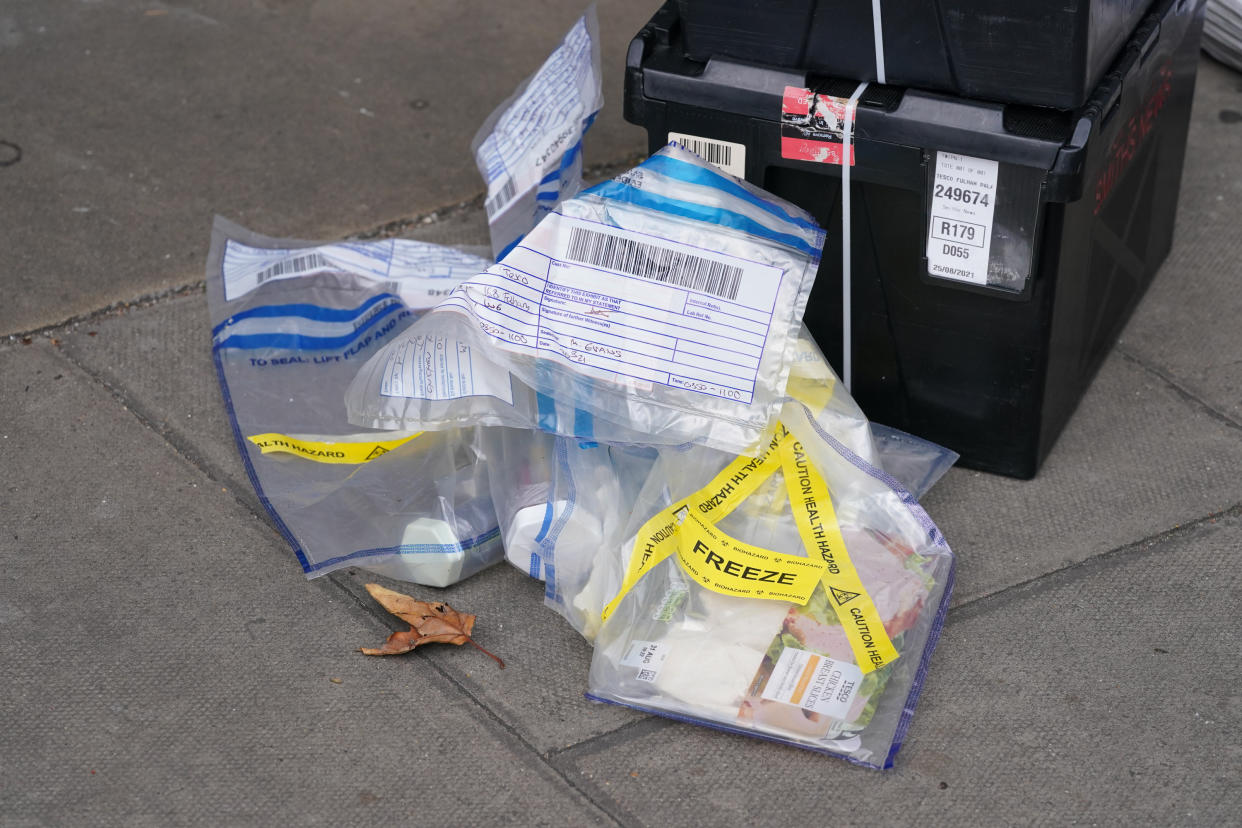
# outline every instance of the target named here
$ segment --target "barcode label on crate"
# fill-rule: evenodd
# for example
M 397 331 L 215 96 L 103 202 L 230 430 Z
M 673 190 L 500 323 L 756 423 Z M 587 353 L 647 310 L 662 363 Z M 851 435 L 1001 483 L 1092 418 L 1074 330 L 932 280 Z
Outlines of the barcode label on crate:
M 325 257 L 317 253 L 312 253 L 308 255 L 299 256 L 279 262 L 258 273 L 255 278 L 257 284 L 261 285 L 273 278 L 299 275 L 303 275 L 319 270 L 330 269 L 332 265 Z
M 744 144 L 718 140 L 676 132 L 668 132 L 668 141 L 678 143 L 684 148 L 694 153 L 728 173 L 739 178 L 744 178 L 745 170 L 746 148 Z
M 489 219 L 493 217 L 512 202 L 516 195 L 516 179 L 511 176 L 505 182 L 499 191 L 485 202 L 485 209 Z
M 741 267 L 716 260 L 607 233 L 576 227 L 571 229 L 567 255 L 568 259 L 694 290 L 733 300 L 737 298 L 743 271 Z

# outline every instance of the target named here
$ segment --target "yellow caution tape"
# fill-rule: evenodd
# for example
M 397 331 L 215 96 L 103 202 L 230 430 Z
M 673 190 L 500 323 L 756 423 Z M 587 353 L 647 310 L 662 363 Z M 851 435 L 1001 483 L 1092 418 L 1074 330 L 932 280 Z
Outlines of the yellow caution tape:
M 258 446 L 263 454 L 276 453 L 288 453 L 320 463 L 357 464 L 369 462 L 420 435 L 416 434 L 394 440 L 357 442 L 349 441 L 320 441 L 299 438 L 278 433 L 266 433 L 246 437 L 249 441 Z
M 807 406 L 811 411 L 813 416 L 819 414 L 827 405 L 834 393 L 836 384 L 835 376 L 819 350 L 809 339 L 799 337 L 796 341 L 795 351 L 786 388 L 786 394 Z
M 816 469 L 811 465 L 800 442 L 790 440 L 781 443 L 780 450 L 783 474 L 796 522 L 809 556 L 819 559 L 824 565 L 821 578 L 830 603 L 846 633 L 857 664 L 864 674 L 884 666 L 900 656 L 887 634 L 880 616 L 849 556 L 835 513 L 828 486 Z
M 788 601 L 801 605 L 807 603 L 819 582 L 825 566 L 822 561 L 760 548 L 731 537 L 690 512 L 678 531 L 679 561 L 688 574 L 703 586 L 721 594 Z
M 812 416 L 816 416 L 821 413 L 831 399 L 835 389 L 835 380 L 830 376 L 825 379 L 818 379 L 796 376 L 791 376 L 787 384 L 787 395 L 804 404 L 810 409 Z
M 811 464 L 800 442 L 781 424 L 759 457 L 735 459 L 705 487 L 659 512 L 641 526 L 621 588 L 601 614 L 606 621 L 637 581 L 675 552 L 682 568 L 700 585 L 717 593 L 806 604 L 821 583 L 845 632 L 857 664 L 865 675 L 899 658 L 873 602 L 849 556 L 825 480 Z M 725 534 L 715 525 L 756 491 L 780 466 L 787 494 L 808 558 L 756 547 Z
M 790 439 L 788 431 L 778 424 L 776 433 L 760 455 L 753 458 L 739 456 L 704 487 L 683 500 L 663 509 L 643 524 L 637 535 L 635 544 L 620 591 L 603 610 L 601 619 L 607 619 L 631 588 L 649 571 L 678 550 L 677 530 L 688 514 L 693 513 L 713 524 L 727 516 L 773 474 L 780 464 L 777 450 L 782 440 Z

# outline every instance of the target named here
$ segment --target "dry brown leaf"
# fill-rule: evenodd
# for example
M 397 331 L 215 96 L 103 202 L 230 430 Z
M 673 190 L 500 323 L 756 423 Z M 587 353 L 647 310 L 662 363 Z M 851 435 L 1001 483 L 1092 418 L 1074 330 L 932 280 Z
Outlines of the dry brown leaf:
M 372 583 L 366 585 L 367 590 L 376 601 L 388 611 L 411 625 L 409 631 L 398 631 L 391 634 L 380 648 L 360 648 L 362 653 L 368 655 L 392 655 L 406 653 L 418 646 L 428 643 L 470 644 L 495 660 L 503 670 L 505 664 L 502 660 L 479 645 L 471 637 L 476 615 L 458 612 L 444 602 L 424 602 Z

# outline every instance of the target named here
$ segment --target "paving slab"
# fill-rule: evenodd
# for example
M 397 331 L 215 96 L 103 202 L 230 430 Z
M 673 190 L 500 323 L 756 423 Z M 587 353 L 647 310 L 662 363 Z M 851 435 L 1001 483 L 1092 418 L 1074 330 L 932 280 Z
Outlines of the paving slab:
M 6 691 L 1 697 L 0 812 L 6 825 L 122 824 L 151 825 L 391 824 L 395 821 L 450 824 L 602 824 L 609 819 L 425 659 L 369 659 L 352 651 L 387 632 L 380 621 L 328 580 L 307 582 L 272 531 L 46 343 L 0 347 L 0 453 L 6 480 L 0 492 L 0 558 L 9 586 L 0 592 L 0 657 L 6 668 Z
M 1164 380 L 1117 352 L 1108 358 L 1035 480 L 1021 481 L 955 468 L 924 498 L 924 504 L 958 556 L 959 568 L 953 602 L 961 603 L 1047 573 L 1242 503 L 1242 431 L 1188 400 Z
M 155 0 L 45 0 L 0 8 L 0 107 L 6 114 L 0 141 L 20 148 L 20 161 L 0 169 L 5 201 L 0 222 L 0 268 L 9 298 L 0 309 L 0 334 L 34 330 L 119 302 L 200 279 L 212 215 L 218 212 L 271 236 L 336 238 L 472 198 L 484 189 L 469 150 L 470 139 L 487 114 L 544 60 L 587 5 L 579 0 L 544 0 L 535 7 L 475 0 L 447 3 L 394 4 L 385 0 L 187 0 L 173 4 Z M 625 48 L 659 3 L 600 0 L 599 10 L 606 107 L 587 139 L 586 163 L 614 160 L 645 148 L 642 131 L 623 122 L 620 107 Z
M 1127 554 L 1109 556 L 951 613 L 897 768 L 882 772 L 858 768 L 833 758 L 678 723 L 651 720 L 571 750 L 560 757 L 597 801 L 611 799 L 628 824 L 657 826 L 848 823 L 874 825 L 1208 825 L 1234 823 L 1242 806 L 1242 750 L 1236 737 L 1242 724 L 1237 625 L 1242 593 L 1235 553 L 1242 541 L 1242 519 L 1235 516 L 1196 527 Z
M 461 583 L 440 590 L 378 577 L 362 569 L 351 569 L 332 576 L 367 606 L 372 603 L 364 584 L 375 582 L 425 600 L 442 600 L 479 616 L 475 636 L 481 644 L 504 659 L 507 667 L 502 671 L 481 653 L 469 659 L 452 652 L 427 650 L 424 656 L 436 663 L 476 700 L 506 722 L 531 747 L 545 756 L 645 718 L 645 714 L 619 707 L 589 702 L 584 696 L 592 648 L 560 616 L 543 606 L 543 585 L 504 562 Z M 394 619 L 393 629 L 408 628 Z
M 159 434 L 170 441 L 216 479 L 229 481 L 240 492 L 249 492 L 250 485 L 227 418 L 211 353 L 210 325 L 205 294 L 196 291 L 190 295 L 103 316 L 57 330 L 54 334 L 65 356 L 75 362 L 120 397 Z M 257 496 L 249 502 L 257 507 Z
M 1123 349 L 1173 379 L 1178 385 L 1236 422 L 1242 422 L 1242 339 L 1238 335 L 1238 321 L 1242 316 L 1242 294 L 1237 287 L 1242 269 L 1242 178 L 1237 169 L 1238 148 L 1242 146 L 1242 75 L 1206 57 L 1200 63 L 1173 250 L 1121 339 Z

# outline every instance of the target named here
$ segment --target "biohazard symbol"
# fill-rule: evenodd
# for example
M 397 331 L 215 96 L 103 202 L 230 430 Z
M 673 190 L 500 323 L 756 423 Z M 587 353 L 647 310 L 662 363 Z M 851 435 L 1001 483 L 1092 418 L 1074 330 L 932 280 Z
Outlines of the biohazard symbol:
M 857 597 L 860 593 L 843 590 L 833 587 L 829 587 L 834 598 L 839 606 L 843 605 Z
M 390 450 L 381 446 L 377 445 L 367 456 L 364 461 L 370 461 L 388 452 Z

